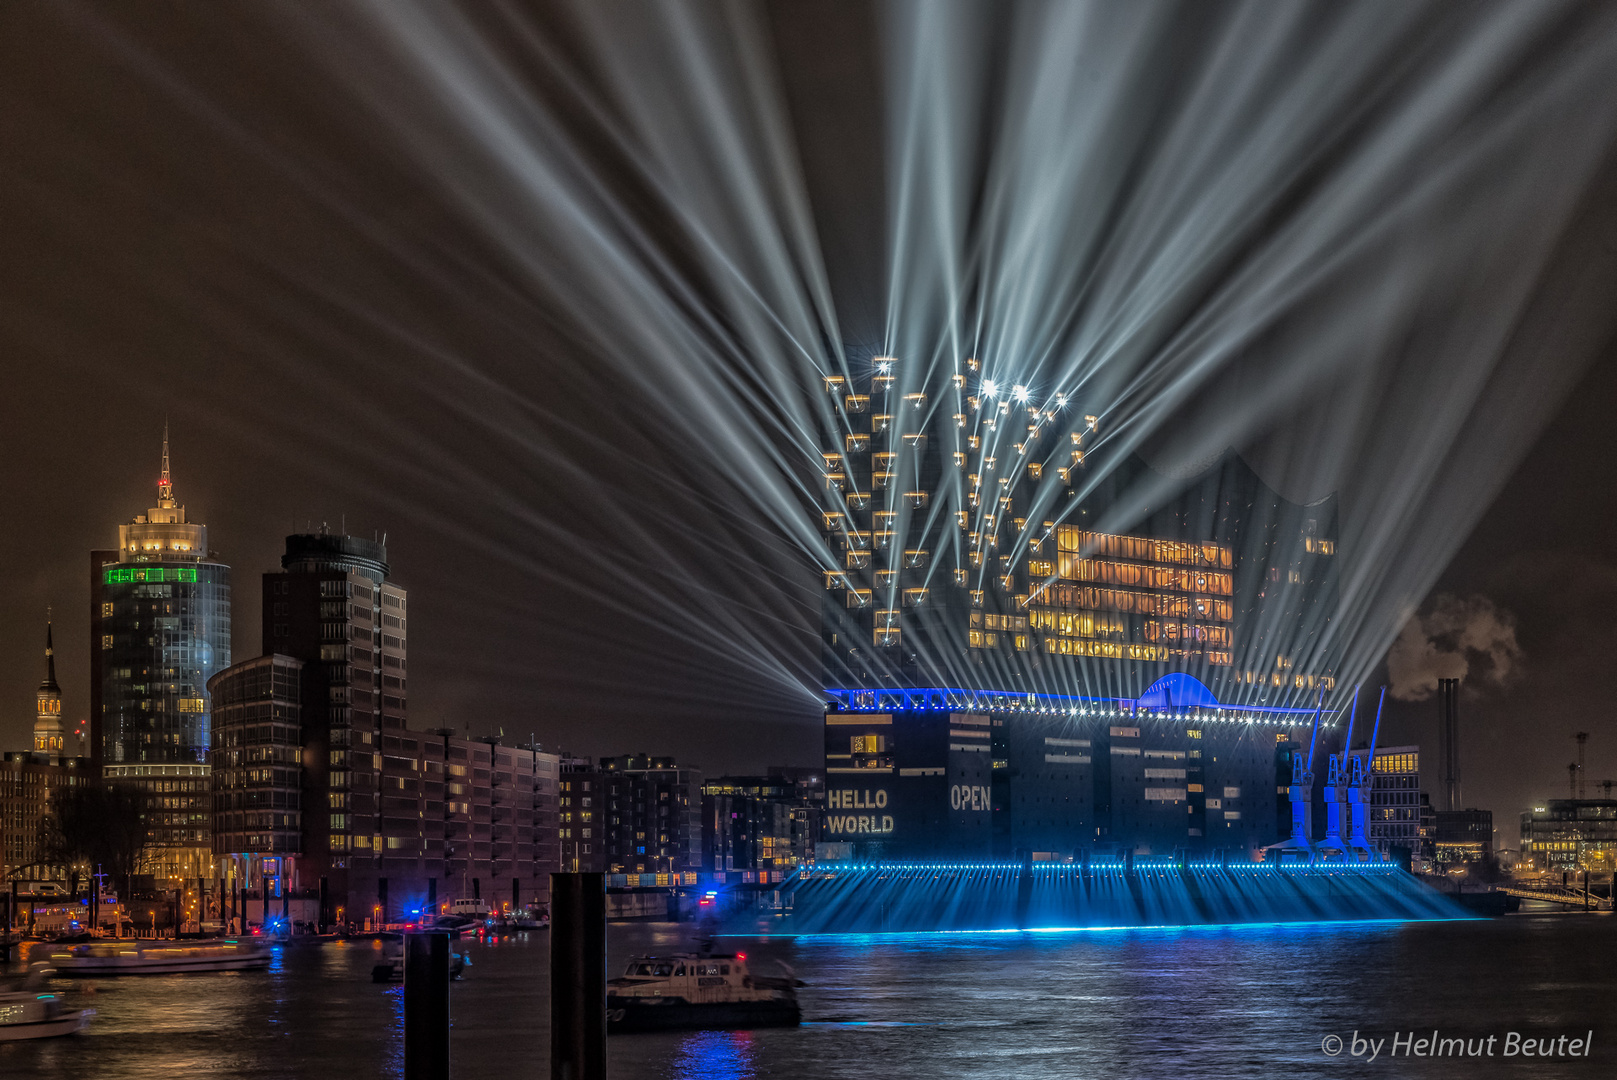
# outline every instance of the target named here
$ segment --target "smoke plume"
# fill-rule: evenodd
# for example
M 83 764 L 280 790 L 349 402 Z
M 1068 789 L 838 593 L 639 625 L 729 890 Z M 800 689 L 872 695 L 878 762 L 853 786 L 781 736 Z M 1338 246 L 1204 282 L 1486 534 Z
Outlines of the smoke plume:
M 1503 684 L 1521 664 L 1524 655 L 1517 642 L 1513 617 L 1481 594 L 1463 598 L 1440 593 L 1425 616 L 1418 613 L 1411 617 L 1390 649 L 1387 660 L 1393 698 L 1410 701 L 1425 700 L 1435 692 L 1439 678 L 1465 678 L 1480 660 L 1480 675 L 1493 683 Z

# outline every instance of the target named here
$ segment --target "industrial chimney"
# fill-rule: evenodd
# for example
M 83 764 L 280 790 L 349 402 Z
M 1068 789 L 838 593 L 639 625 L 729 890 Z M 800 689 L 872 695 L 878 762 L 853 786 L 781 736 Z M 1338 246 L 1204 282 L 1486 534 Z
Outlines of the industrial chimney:
M 1438 679 L 1438 699 L 1440 711 L 1440 735 L 1439 742 L 1441 769 L 1442 795 L 1445 810 L 1454 811 L 1461 808 L 1459 749 L 1458 742 L 1458 693 L 1459 679 Z

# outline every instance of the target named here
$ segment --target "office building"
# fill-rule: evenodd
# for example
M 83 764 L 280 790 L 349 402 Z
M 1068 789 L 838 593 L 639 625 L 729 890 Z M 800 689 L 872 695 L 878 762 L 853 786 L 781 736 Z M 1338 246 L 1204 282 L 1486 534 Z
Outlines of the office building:
M 212 761 L 213 799 L 212 836 L 214 855 L 230 859 L 256 855 L 292 859 L 303 853 L 302 805 L 303 801 L 302 661 L 274 653 L 240 662 L 214 676 L 209 685 L 213 706 Z
M 1275 494 L 1237 455 L 1229 452 L 1190 477 L 1169 478 L 1132 455 L 1118 457 L 1100 439 L 1100 420 L 1063 394 L 1037 397 L 1031 387 L 995 385 L 975 359 L 939 381 L 883 359 L 854 387 L 847 375 L 826 378 L 840 444 L 825 451 L 823 529 L 837 565 L 826 570 L 822 652 L 827 697 L 825 838 L 864 856 L 1055 857 L 1096 848 L 1151 853 L 1183 849 L 1253 852 L 1282 837 L 1284 808 L 1276 797 L 1289 756 L 1281 744 L 1308 740 L 1314 706 L 1324 700 L 1328 724 L 1339 713 L 1328 630 L 1337 605 L 1335 497 L 1302 506 Z
M 1420 768 L 1419 746 L 1376 747 L 1373 765 L 1373 779 L 1368 828 L 1371 845 L 1386 858 L 1395 859 L 1401 850 L 1412 864 L 1422 862 Z M 1352 756 L 1362 761 L 1367 751 L 1354 751 Z
M 119 529 L 119 547 L 91 553 L 91 758 L 106 780 L 141 791 L 147 828 L 146 871 L 159 880 L 211 878 L 209 746 L 211 711 L 207 680 L 231 663 L 231 568 L 210 558 L 205 525 L 188 521 L 185 507 L 175 501 L 165 429 L 157 505 Z
M 701 809 L 702 839 L 701 873 L 713 876 L 735 875 L 735 880 L 750 883 L 778 882 L 808 860 L 804 856 L 806 836 L 801 835 L 794 812 L 799 806 L 798 786 L 790 776 L 774 775 L 713 778 L 703 783 Z
M 95 771 L 90 759 L 47 754 L 35 751 L 6 752 L 0 759 L 0 881 L 21 880 L 58 880 L 66 868 L 50 864 L 43 826 L 52 806 L 52 798 L 63 788 L 86 785 L 95 782 Z
M 1521 862 L 1537 870 L 1562 871 L 1592 870 L 1609 872 L 1617 868 L 1617 799 L 1565 799 L 1553 800 L 1522 813 L 1520 818 Z
M 481 898 L 494 905 L 548 903 L 549 874 L 558 866 L 556 823 L 559 758 L 530 746 L 505 747 L 497 739 L 459 738 L 452 729 L 414 731 L 407 727 L 408 596 L 392 580 L 383 543 L 321 531 L 287 537 L 281 570 L 263 575 L 263 654 L 215 676 L 215 849 L 232 881 L 271 896 L 291 893 L 323 897 L 322 922 L 394 920 L 459 897 Z
M 328 532 L 323 526 L 318 532 L 287 536 L 280 571 L 262 575 L 262 636 L 264 653 L 300 660 L 301 740 L 303 751 L 302 856 L 323 866 L 329 888 L 339 893 L 372 894 L 378 878 L 408 876 L 419 869 L 419 846 L 401 847 L 399 813 L 391 828 L 383 819 L 384 788 L 393 786 L 388 797 L 398 800 L 401 780 L 417 780 L 385 764 L 382 732 L 400 733 L 406 726 L 408 617 L 406 590 L 389 580 L 386 547 L 382 542 Z M 393 836 L 395 847 L 376 849 L 376 837 Z M 409 833 L 418 833 L 417 807 L 410 807 Z
M 699 771 L 678 766 L 671 757 L 627 755 L 590 761 L 579 758 L 563 758 L 559 814 L 560 844 L 562 870 L 654 875 L 656 885 L 680 884 L 679 875 L 698 872 L 702 861 L 701 780 Z
M 1435 823 L 1435 862 L 1445 865 L 1484 861 L 1491 858 L 1494 852 L 1492 811 L 1469 808 L 1460 810 L 1437 812 Z

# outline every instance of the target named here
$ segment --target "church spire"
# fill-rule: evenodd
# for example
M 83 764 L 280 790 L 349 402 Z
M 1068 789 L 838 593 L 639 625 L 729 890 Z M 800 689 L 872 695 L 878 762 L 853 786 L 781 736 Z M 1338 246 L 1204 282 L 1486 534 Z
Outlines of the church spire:
M 34 750 L 51 756 L 52 761 L 59 760 L 64 751 L 65 737 L 62 715 L 62 696 L 55 677 L 53 644 L 51 623 L 48 618 L 45 653 L 47 665 L 46 678 L 40 685 L 36 694 L 37 705 L 34 732 Z
M 60 691 L 55 676 L 53 643 L 52 638 L 52 625 L 48 617 L 47 626 L 47 638 L 45 648 L 45 654 L 47 665 L 47 672 L 45 680 L 40 686 L 40 690 Z
M 173 488 L 170 471 L 168 422 L 165 417 L 162 456 L 162 470 L 158 487 L 159 505 L 165 508 L 171 507 L 173 503 Z

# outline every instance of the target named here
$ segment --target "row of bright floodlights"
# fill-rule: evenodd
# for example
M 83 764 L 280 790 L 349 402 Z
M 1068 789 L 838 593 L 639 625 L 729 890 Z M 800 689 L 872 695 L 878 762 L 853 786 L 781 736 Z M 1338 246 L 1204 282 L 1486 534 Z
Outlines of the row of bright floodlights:
M 969 691 L 896 692 L 892 691 L 828 690 L 828 694 L 844 712 L 936 711 L 1016 712 L 1059 716 L 1224 722 L 1292 726 L 1299 718 L 1313 716 L 1313 708 L 1222 706 L 1212 712 L 1202 708 L 1153 710 L 1143 707 L 1119 706 L 1118 699 L 1089 699 L 1043 695 L 1029 695 L 1021 700 L 1007 700 L 1010 695 L 979 696 Z M 1321 726 L 1332 727 L 1335 720 L 1328 714 L 1321 714 Z M 857 699 L 871 697 L 869 704 Z M 1066 704 L 1073 701 L 1086 702 L 1078 705 Z M 1044 704 L 1050 701 L 1062 702 L 1056 705 Z

